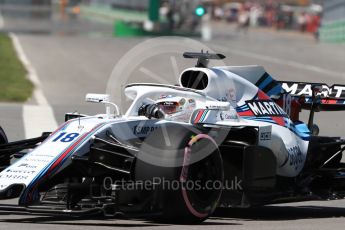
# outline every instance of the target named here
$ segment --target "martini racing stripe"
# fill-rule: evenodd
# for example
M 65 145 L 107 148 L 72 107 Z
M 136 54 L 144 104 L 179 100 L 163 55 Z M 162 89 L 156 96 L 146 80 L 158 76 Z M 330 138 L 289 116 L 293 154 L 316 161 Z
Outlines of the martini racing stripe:
M 50 140 L 57 132 L 65 129 L 71 121 L 68 121 L 63 124 L 56 130 L 50 135 L 50 137 L 45 140 L 42 144 Z M 26 189 L 25 189 L 23 194 L 20 198 L 19 200 L 19 204 L 23 203 L 22 202 L 22 197 L 26 195 L 27 191 L 30 186 L 30 184 L 29 184 Z M 49 165 L 45 167 L 42 171 L 42 172 L 37 175 L 36 176 L 32 181 L 31 183 L 35 181 L 38 177 L 39 178 L 43 171 L 48 167 L 49 167 Z M 26 157 L 25 155 L 23 159 L 27 158 Z M 40 147 L 39 145 L 38 148 Z
M 198 123 L 202 116 L 205 110 L 199 110 L 199 111 L 194 121 L 194 123 Z
M 282 88 L 281 84 L 273 79 L 266 71 L 260 79 L 259 79 L 255 85 L 261 90 L 269 96 L 271 96 L 279 94 L 281 92 Z
M 194 118 L 193 124 L 201 123 L 202 122 L 206 120 L 207 116 L 208 115 L 210 110 L 204 109 L 200 109 L 202 110 L 199 110 L 197 114 L 195 120 Z
M 252 111 L 248 109 L 247 111 L 237 111 L 240 116 L 243 117 L 250 117 L 254 116 L 253 112 Z
M 272 81 L 267 85 L 263 88 L 262 89 L 263 93 L 264 91 L 269 96 L 271 96 L 267 93 L 270 92 L 270 89 L 271 91 L 274 87 L 279 86 L 277 82 L 275 82 L 272 78 Z
M 206 118 L 209 111 L 210 110 L 205 110 L 200 120 L 200 122 L 203 122 Z
M 274 80 L 273 79 L 272 77 L 267 74 L 269 73 L 265 73 L 263 76 L 256 85 L 261 89 L 263 89 Z
M 280 85 L 276 85 L 276 86 L 272 88 L 272 89 L 267 92 L 267 95 L 272 96 L 272 95 L 276 95 L 280 93 L 281 93 L 282 87 Z
M 106 124 L 107 123 L 102 123 L 100 124 L 99 124 L 90 131 L 82 135 L 82 136 L 75 140 L 73 144 L 69 146 L 58 156 L 48 165 L 43 169 L 27 187 L 24 191 L 23 195 L 20 198 L 19 203 L 24 205 L 28 204 L 38 198 L 39 198 L 38 190 L 37 189 L 41 182 L 46 179 L 54 172 L 59 169 L 59 168 L 71 154 L 73 154 L 78 147 L 98 130 Z
M 237 112 L 243 112 L 249 110 L 249 108 L 247 104 L 240 106 L 236 108 Z
M 265 72 L 256 83 L 255 85 L 259 87 L 260 89 L 260 87 L 265 80 L 269 77 L 269 74 L 266 72 Z

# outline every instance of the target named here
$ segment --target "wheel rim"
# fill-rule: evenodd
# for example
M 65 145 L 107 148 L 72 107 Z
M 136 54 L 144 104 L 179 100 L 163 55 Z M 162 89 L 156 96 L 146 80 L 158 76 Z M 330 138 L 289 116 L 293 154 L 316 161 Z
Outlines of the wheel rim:
M 188 179 L 196 183 L 200 184 L 200 188 L 193 189 L 195 190 L 190 190 L 190 195 L 198 202 L 206 204 L 213 202 L 218 199 L 219 193 L 219 188 L 214 188 L 216 184 L 222 183 L 223 180 L 221 170 L 217 165 L 218 163 L 216 158 L 218 153 L 215 151 L 214 153 L 200 161 L 190 166 L 189 171 Z
M 222 192 L 223 179 L 224 177 L 222 159 L 216 144 L 214 140 L 210 136 L 203 134 L 199 134 L 191 140 L 185 150 L 185 157 L 181 175 L 181 181 L 186 183 L 181 191 L 187 207 L 192 214 L 200 218 L 204 218 L 211 214 L 216 208 Z M 208 156 L 201 160 L 190 165 L 189 164 L 191 158 L 203 151 L 207 151 L 209 152 Z M 208 184 L 215 181 L 219 181 L 221 184 L 220 189 L 215 189 Z

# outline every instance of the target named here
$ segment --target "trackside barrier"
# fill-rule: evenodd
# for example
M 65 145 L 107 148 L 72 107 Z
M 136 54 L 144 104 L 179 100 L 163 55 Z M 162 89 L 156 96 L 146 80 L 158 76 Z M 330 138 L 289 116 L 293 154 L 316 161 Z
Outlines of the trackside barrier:
M 320 40 L 321 42 L 336 43 L 345 43 L 345 19 L 342 20 L 325 24 L 320 28 Z

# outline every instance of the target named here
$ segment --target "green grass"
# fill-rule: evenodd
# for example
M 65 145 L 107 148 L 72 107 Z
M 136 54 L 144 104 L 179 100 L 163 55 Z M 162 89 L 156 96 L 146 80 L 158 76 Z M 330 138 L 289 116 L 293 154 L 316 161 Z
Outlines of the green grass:
M 24 67 L 18 58 L 15 51 L 11 40 L 6 34 L 0 33 L 0 101 L 15 102 L 22 102 L 27 100 L 31 95 L 34 87 L 32 83 L 26 78 L 27 73 Z

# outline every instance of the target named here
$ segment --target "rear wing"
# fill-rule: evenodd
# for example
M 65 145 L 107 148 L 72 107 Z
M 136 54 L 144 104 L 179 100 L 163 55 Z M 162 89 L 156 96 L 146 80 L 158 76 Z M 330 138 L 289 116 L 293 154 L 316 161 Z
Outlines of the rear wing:
M 283 89 L 293 97 L 299 99 L 301 103 L 303 109 L 311 109 L 313 102 L 313 91 L 316 96 L 316 101 L 319 111 L 340 111 L 345 110 L 345 85 L 341 85 L 337 84 L 331 86 L 321 83 L 294 82 L 288 81 L 280 81 Z M 314 102 L 315 105 L 315 99 Z

